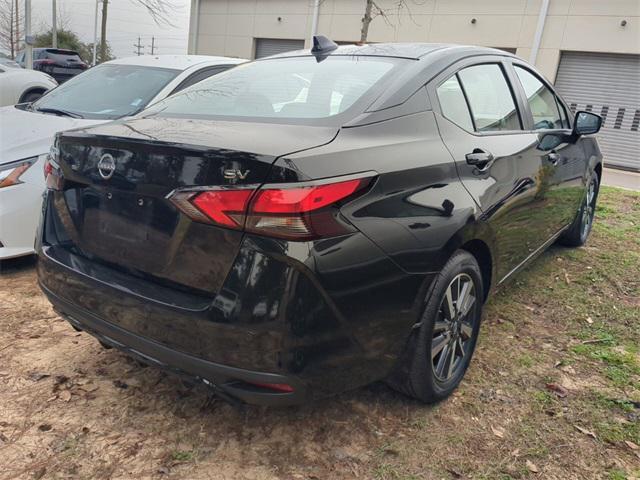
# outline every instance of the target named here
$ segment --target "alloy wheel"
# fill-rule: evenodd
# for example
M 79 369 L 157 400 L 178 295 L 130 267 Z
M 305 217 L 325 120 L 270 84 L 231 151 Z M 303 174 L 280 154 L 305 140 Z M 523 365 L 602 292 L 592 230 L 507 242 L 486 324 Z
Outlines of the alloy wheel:
M 460 273 L 450 282 L 440 303 L 433 330 L 431 349 L 431 362 L 434 375 L 440 382 L 445 382 L 457 375 L 459 370 L 463 365 L 465 357 L 471 354 L 471 350 L 476 320 L 475 316 L 476 289 L 473 279 L 465 273 Z

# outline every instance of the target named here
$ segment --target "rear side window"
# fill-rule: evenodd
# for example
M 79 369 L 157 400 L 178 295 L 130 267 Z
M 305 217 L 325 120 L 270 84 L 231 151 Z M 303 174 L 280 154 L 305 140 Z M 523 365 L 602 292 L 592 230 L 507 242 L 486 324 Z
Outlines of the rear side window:
M 481 132 L 521 130 L 521 123 L 513 96 L 502 69 L 498 64 L 485 64 L 468 67 L 462 70 L 457 74 L 466 94 L 476 130 Z
M 472 132 L 474 129 L 468 107 L 460 83 L 456 74 L 443 83 L 437 88 L 437 94 L 443 116 L 464 129 Z
M 559 129 L 566 128 L 565 123 L 562 119 L 555 94 L 539 79 L 533 74 L 527 70 L 518 66 L 514 66 L 515 70 L 524 90 L 533 117 L 534 129 Z

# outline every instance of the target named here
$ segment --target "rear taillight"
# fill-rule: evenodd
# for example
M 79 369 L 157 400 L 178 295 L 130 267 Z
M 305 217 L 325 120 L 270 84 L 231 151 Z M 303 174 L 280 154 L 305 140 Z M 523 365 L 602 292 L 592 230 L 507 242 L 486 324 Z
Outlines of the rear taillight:
M 198 191 L 179 191 L 170 195 L 170 200 L 184 213 L 194 220 L 275 237 L 294 240 L 307 240 L 335 236 L 353 231 L 350 226 L 338 218 L 339 204 L 362 192 L 370 184 L 373 174 L 355 178 L 326 180 L 301 184 L 265 185 L 261 187 L 249 186 L 205 189 Z
M 43 171 L 47 188 L 55 190 L 59 190 L 61 185 L 62 178 L 60 168 L 57 162 L 58 149 L 55 146 L 51 148 L 50 153 L 45 156 Z

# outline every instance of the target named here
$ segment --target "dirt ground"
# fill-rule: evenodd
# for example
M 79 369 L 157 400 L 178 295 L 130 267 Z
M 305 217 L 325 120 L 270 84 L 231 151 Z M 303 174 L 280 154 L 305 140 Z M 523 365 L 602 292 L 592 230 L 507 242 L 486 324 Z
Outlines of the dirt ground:
M 627 480 L 640 476 L 640 194 L 606 188 L 601 198 L 595 231 L 587 246 L 576 250 L 554 247 L 491 299 L 486 309 L 479 345 L 466 379 L 452 398 L 436 406 L 422 406 L 378 384 L 310 405 L 288 409 L 236 408 L 208 396 L 204 389 L 186 389 L 178 380 L 149 368 L 142 368 L 115 350 L 104 350 L 90 335 L 77 332 L 55 315 L 36 285 L 33 259 L 4 262 L 0 279 L 0 479 L 354 479 L 503 479 L 518 478 Z

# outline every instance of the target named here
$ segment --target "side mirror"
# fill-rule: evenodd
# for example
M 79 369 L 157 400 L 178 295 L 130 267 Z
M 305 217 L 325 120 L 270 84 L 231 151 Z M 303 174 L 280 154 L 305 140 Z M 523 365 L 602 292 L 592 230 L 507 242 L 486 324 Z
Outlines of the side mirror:
M 574 122 L 573 131 L 574 135 L 588 135 L 597 133 L 601 128 L 603 118 L 598 115 L 590 112 L 582 111 L 577 111 Z

